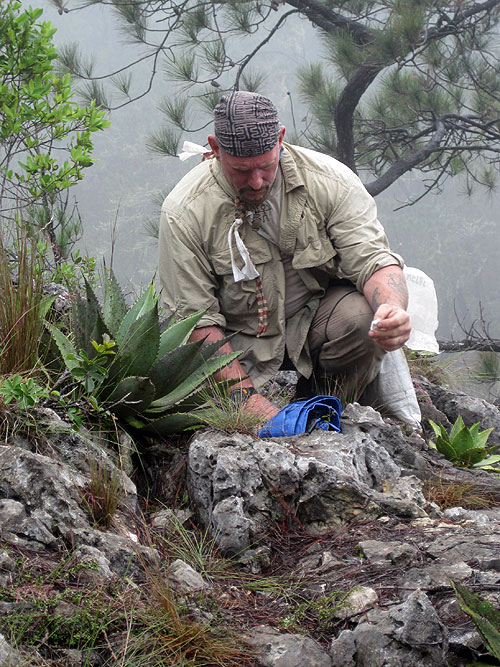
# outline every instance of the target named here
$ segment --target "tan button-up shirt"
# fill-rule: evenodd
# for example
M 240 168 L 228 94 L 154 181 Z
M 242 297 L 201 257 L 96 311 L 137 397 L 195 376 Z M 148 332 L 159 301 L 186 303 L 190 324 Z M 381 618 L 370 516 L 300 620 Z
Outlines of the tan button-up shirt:
M 159 242 L 159 275 L 165 307 L 169 313 L 184 317 L 200 310 L 206 310 L 198 326 L 215 325 L 228 333 L 238 332 L 232 340 L 234 349 L 243 351 L 240 361 L 258 389 L 281 367 L 285 349 L 300 374 L 309 377 L 312 367 L 307 344 L 307 334 L 319 303 L 332 277 L 348 278 L 362 292 L 364 284 L 374 272 L 388 265 L 403 265 L 401 257 L 390 251 L 385 233 L 378 219 L 375 202 L 354 173 L 334 158 L 303 148 L 285 144 L 280 161 L 283 178 L 279 247 L 264 238 L 246 221 L 240 226 L 239 233 L 260 275 L 269 312 L 267 331 L 257 338 L 257 308 L 255 280 L 234 281 L 228 243 L 228 232 L 237 215 L 233 194 L 216 160 L 202 162 L 188 173 L 168 195 L 162 207 Z M 292 262 L 312 296 L 306 306 L 285 321 L 285 289 L 282 257 L 292 257 Z

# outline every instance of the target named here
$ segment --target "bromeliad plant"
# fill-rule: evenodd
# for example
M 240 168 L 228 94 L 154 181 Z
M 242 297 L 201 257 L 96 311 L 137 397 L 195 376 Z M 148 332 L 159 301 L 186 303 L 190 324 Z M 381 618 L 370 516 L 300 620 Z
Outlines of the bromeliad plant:
M 205 405 L 208 391 L 215 388 L 219 392 L 224 391 L 225 382 L 214 382 L 213 376 L 238 356 L 239 352 L 219 355 L 217 350 L 229 340 L 225 339 L 203 346 L 203 341 L 187 343 L 188 338 L 204 313 L 199 312 L 177 322 L 169 320 L 162 331 L 159 316 L 158 296 L 152 284 L 132 306 L 128 309 L 123 292 L 112 273 L 104 279 L 104 291 L 102 307 L 88 281 L 85 297 L 77 297 L 73 312 L 73 341 L 52 324 L 47 324 L 67 368 L 72 376 L 100 407 L 108 409 L 132 427 L 146 431 L 165 434 L 201 426 L 208 409 Z
M 486 448 L 488 438 L 494 428 L 479 431 L 479 423 L 475 423 L 470 427 L 465 426 L 462 417 L 459 415 L 449 434 L 442 425 L 429 420 L 431 426 L 437 436 L 435 442 L 429 440 L 429 445 L 441 453 L 454 464 L 467 467 L 478 468 L 495 472 L 500 472 L 500 468 L 494 466 L 500 462 L 500 454 L 491 454 L 497 447 Z

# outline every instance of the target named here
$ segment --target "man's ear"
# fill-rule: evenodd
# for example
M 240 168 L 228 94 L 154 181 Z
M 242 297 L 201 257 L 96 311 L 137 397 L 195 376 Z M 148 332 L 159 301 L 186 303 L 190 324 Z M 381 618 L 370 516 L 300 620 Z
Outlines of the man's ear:
M 281 126 L 279 137 L 278 142 L 279 140 L 279 146 L 281 147 L 285 133 L 285 126 Z
M 216 159 L 220 159 L 220 148 L 216 138 L 214 135 L 209 135 L 208 138 L 208 142 L 213 153 Z

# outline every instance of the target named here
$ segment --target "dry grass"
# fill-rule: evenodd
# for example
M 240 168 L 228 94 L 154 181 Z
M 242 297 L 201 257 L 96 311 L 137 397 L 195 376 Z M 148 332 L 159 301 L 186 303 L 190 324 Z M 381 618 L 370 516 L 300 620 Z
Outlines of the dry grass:
M 187 607 L 182 605 L 171 590 L 168 580 L 159 572 L 149 570 L 147 576 L 152 599 L 135 615 L 130 639 L 123 651 L 123 660 L 120 664 L 138 667 L 154 665 L 168 665 L 172 667 L 243 667 L 255 664 L 248 652 L 241 648 L 241 640 L 220 623 L 200 622 L 192 618 Z
M 493 506 L 497 506 L 499 501 L 498 495 L 488 491 L 474 483 L 457 481 L 446 481 L 442 479 L 427 480 L 424 484 L 423 491 L 426 498 L 431 502 L 435 502 L 442 511 L 449 508 L 456 507 L 462 507 L 466 509 L 485 509 Z

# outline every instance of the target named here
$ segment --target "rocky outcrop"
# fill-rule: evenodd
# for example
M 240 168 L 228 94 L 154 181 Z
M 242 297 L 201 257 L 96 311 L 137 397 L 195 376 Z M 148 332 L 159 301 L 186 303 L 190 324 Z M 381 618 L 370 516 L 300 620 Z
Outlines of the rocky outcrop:
M 157 561 L 155 550 L 139 545 L 135 527 L 137 500 L 136 486 L 120 467 L 111 452 L 84 432 L 77 433 L 55 415 L 44 411 L 38 415 L 39 429 L 44 424 L 43 454 L 29 450 L 29 442 L 35 448 L 34 440 L 18 440 L 18 445 L 0 445 L 0 529 L 3 540 L 18 547 L 35 551 L 73 549 L 83 559 L 91 559 L 98 563 L 99 576 L 109 578 L 139 568 L 139 560 Z M 108 479 L 119 478 L 121 503 L 111 530 L 105 531 L 97 529 L 86 509 L 85 494 L 91 482 L 92 467 L 96 470 L 108 470 Z
M 245 571 L 272 576 L 275 568 L 287 560 L 287 573 L 297 590 L 297 606 L 288 595 L 274 601 L 272 590 L 262 595 L 269 603 L 273 613 L 243 619 L 242 638 L 261 667 L 383 667 L 467 665 L 484 650 L 484 641 L 460 609 L 450 582 L 467 585 L 500 607 L 500 479 L 486 472 L 458 470 L 427 445 L 424 435 L 409 431 L 370 408 L 355 404 L 345 407 L 341 434 L 316 431 L 307 436 L 264 440 L 245 434 L 229 434 L 214 430 L 195 433 L 188 447 L 187 480 L 192 512 L 163 507 L 150 520 L 151 529 L 168 536 L 179 525 L 186 532 L 195 516 L 220 549 Z M 65 550 L 79 564 L 91 564 L 82 576 L 98 585 L 124 578 L 127 582 L 140 581 L 146 568 L 163 573 L 172 590 L 203 625 L 214 617 L 198 602 L 215 594 L 216 587 L 202 567 L 184 561 L 180 550 L 163 562 L 143 531 L 136 485 L 131 478 L 133 444 L 124 437 L 117 452 L 83 431 L 77 434 L 55 414 L 45 410 L 35 416 L 44 438 L 17 438 L 0 446 L 0 530 L 5 548 L 0 553 L 0 587 L 12 585 L 20 571 L 13 549 L 41 561 Z M 497 408 L 432 385 L 421 377 L 417 387 L 428 409 L 453 423 L 459 412 L 469 424 L 480 421 L 482 428 L 499 425 Z M 120 503 L 111 525 L 105 530 L 93 524 L 85 499 L 97 468 L 107 471 L 108 479 L 119 479 Z M 486 489 L 498 502 L 485 509 L 465 509 L 459 506 L 441 511 L 424 488 L 452 480 Z M 39 664 L 35 650 L 30 654 L 0 635 L 0 664 Z M 275 548 L 276 539 L 290 534 L 289 555 Z M 18 602 L 0 602 L 0 614 L 13 612 Z M 320 632 L 310 633 L 309 616 L 317 615 Z M 223 608 L 231 610 L 231 587 L 228 583 Z M 66 651 L 63 664 L 81 664 Z M 109 639 L 114 651 L 121 638 Z M 178 472 L 179 457 L 172 457 Z
M 399 449 L 403 448 L 404 435 L 396 425 L 386 425 L 373 408 L 349 407 L 343 415 L 343 433 L 316 431 L 309 435 L 263 440 L 240 434 L 229 436 L 218 431 L 204 432 L 194 437 L 189 451 L 188 480 L 190 494 L 204 524 L 211 528 L 221 549 L 227 553 L 240 553 L 267 532 L 270 524 L 289 512 L 310 533 L 323 533 L 360 517 L 374 518 L 387 514 L 409 518 L 427 516 L 428 505 L 422 493 L 422 482 L 414 475 L 404 470 L 389 453 L 390 442 L 399 440 Z
M 461 665 L 461 655 L 470 656 L 483 644 L 477 632 L 456 622 L 461 613 L 451 586 L 451 581 L 483 589 L 498 607 L 500 576 L 500 512 L 495 508 L 485 512 L 454 508 L 442 513 L 435 504 L 427 501 L 422 493 L 425 482 L 439 484 L 441 479 L 500 489 L 498 477 L 479 471 L 459 471 L 428 446 L 424 437 L 416 432 L 408 434 L 397 424 L 383 418 L 371 408 L 355 404 L 347 407 L 342 417 L 342 433 L 314 432 L 309 435 L 263 440 L 246 435 L 230 435 L 214 431 L 196 434 L 190 446 L 187 484 L 201 520 L 213 534 L 221 549 L 247 562 L 245 554 L 251 554 L 252 567 L 259 558 L 267 558 L 266 535 L 278 525 L 292 525 L 310 535 L 325 535 L 341 532 L 352 549 L 339 555 L 334 549 L 314 548 L 297 563 L 297 571 L 314 581 L 321 577 L 323 593 L 352 585 L 352 596 L 339 614 L 332 609 L 332 618 L 344 619 L 344 628 L 339 620 L 329 648 L 306 643 L 301 635 L 284 635 L 269 627 L 254 628 L 248 637 L 252 648 L 258 652 L 259 664 L 267 667 L 283 665 L 369 667 L 440 666 L 450 663 Z M 457 406 L 466 406 L 465 423 L 488 421 L 489 425 L 498 424 L 497 409 L 483 401 L 456 396 L 423 380 L 418 386 L 437 415 L 441 410 L 445 419 L 455 422 Z M 351 533 L 358 522 L 371 522 L 368 538 L 356 540 Z M 368 588 L 375 595 L 362 597 L 363 603 L 357 607 L 355 592 Z

